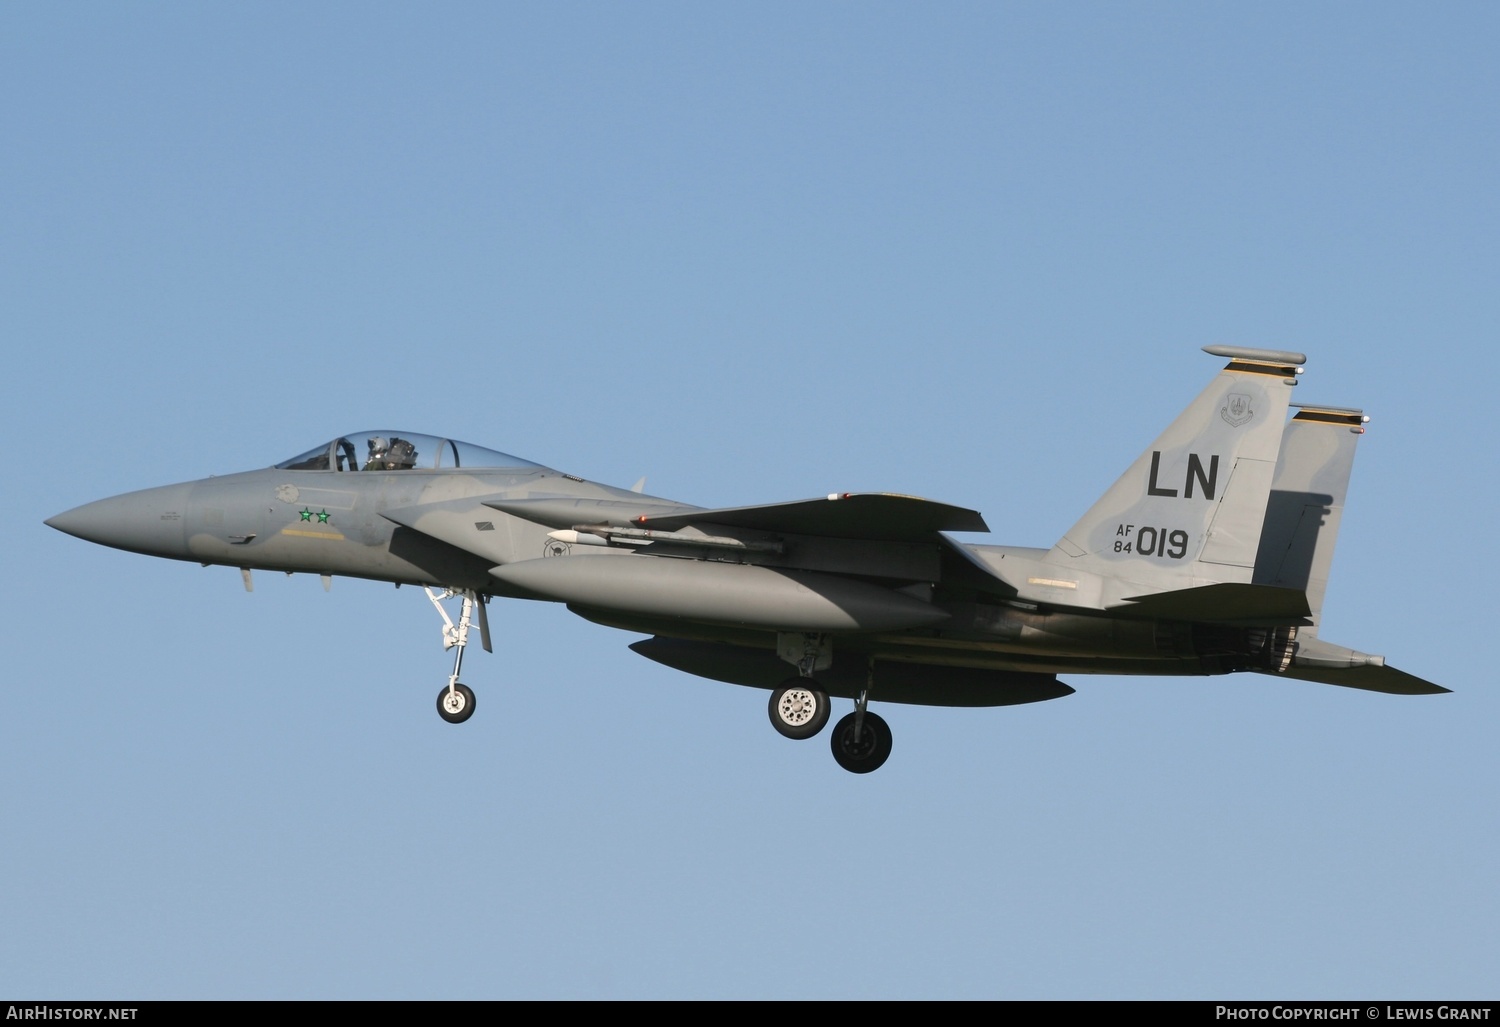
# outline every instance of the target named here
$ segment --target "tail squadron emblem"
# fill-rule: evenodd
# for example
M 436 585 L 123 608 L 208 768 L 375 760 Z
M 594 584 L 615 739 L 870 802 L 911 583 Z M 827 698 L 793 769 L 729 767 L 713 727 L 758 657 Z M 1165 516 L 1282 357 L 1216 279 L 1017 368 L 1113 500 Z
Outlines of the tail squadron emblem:
M 1254 414 L 1250 407 L 1250 395 L 1235 393 L 1227 396 L 1226 402 L 1220 412 L 1222 418 L 1233 427 L 1238 427 L 1248 422 L 1253 418 Z

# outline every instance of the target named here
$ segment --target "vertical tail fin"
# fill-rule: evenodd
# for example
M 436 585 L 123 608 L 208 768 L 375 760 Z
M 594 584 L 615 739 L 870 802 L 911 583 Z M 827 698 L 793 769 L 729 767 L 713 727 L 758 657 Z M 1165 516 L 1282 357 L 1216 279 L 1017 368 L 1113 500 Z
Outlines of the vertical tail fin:
M 1368 419 L 1359 409 L 1302 406 L 1285 428 L 1255 566 L 1253 584 L 1300 590 L 1306 597 L 1312 623 L 1297 630 L 1292 663 L 1278 670 L 1287 677 L 1394 694 L 1441 694 L 1450 690 L 1387 665 L 1383 656 L 1372 655 L 1324 641 L 1317 634 L 1337 536 L 1358 440 Z
M 1222 583 L 1251 583 L 1292 388 L 1306 358 L 1297 353 L 1214 346 L 1204 351 L 1231 359 L 1228 365 L 1043 558 L 1063 572 L 1100 578 L 1102 606 L 1126 597 Z
M 1301 629 L 1304 636 L 1316 632 L 1358 440 L 1368 419 L 1360 410 L 1328 407 L 1302 407 L 1285 428 L 1255 562 L 1253 583 L 1302 590 L 1311 610 L 1312 626 Z

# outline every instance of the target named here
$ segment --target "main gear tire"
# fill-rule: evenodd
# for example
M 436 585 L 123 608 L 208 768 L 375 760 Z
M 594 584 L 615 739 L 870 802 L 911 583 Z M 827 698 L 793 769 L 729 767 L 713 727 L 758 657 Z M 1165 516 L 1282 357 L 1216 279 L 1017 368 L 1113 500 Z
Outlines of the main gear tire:
M 831 712 L 831 704 L 826 693 L 814 687 L 812 681 L 794 677 L 773 690 L 768 705 L 768 713 L 773 726 L 783 736 L 794 739 L 808 739 L 819 733 L 827 723 Z
M 858 739 L 853 734 L 858 713 L 849 713 L 836 724 L 831 737 L 831 749 L 836 762 L 848 772 L 860 774 L 869 773 L 881 767 L 889 756 L 892 748 L 892 735 L 889 727 L 882 717 L 867 711 L 864 715 Z

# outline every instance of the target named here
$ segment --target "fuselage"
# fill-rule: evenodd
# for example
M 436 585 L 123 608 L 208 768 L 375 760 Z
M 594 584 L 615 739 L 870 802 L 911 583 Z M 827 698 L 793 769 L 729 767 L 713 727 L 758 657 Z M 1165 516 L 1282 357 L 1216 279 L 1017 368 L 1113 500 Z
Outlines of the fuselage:
M 589 620 L 654 636 L 776 653 L 778 636 L 802 631 L 836 634 L 845 665 L 870 659 L 927 666 L 1049 675 L 1073 671 L 1131 674 L 1206 674 L 1246 668 L 1260 642 L 1220 628 L 1210 635 L 1187 624 L 1044 609 L 1030 603 L 1008 602 L 965 588 L 958 542 L 896 543 L 726 529 L 740 547 L 698 548 L 665 538 L 625 545 L 579 544 L 577 530 L 600 520 L 629 525 L 628 510 L 690 511 L 695 507 L 589 481 L 517 458 L 507 467 L 361 467 L 333 446 L 330 456 L 135 492 L 91 503 L 50 519 L 51 526 L 98 543 L 155 556 L 244 569 L 343 576 L 561 602 Z M 1028 565 L 1045 551 L 1015 547 L 967 546 L 968 562 Z M 743 679 L 732 658 L 719 679 Z M 910 701 L 943 701 L 931 689 Z

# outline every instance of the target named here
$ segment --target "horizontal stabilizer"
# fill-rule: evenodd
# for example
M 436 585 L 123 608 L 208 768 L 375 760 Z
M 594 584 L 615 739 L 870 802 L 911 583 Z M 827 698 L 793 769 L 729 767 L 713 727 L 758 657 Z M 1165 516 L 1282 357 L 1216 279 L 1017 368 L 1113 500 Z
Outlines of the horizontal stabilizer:
M 1305 595 L 1300 590 L 1240 583 L 1218 583 L 1210 585 L 1127 598 L 1127 605 L 1111 607 L 1112 612 L 1155 619 L 1228 624 L 1247 626 L 1281 626 L 1306 624 L 1311 612 Z
M 1387 665 L 1376 665 L 1341 668 L 1294 666 L 1277 676 L 1392 694 L 1414 695 L 1450 693 L 1450 689 L 1445 688 Z
M 655 529 L 674 530 L 694 525 L 713 524 L 780 533 L 884 541 L 922 541 L 941 531 L 988 532 L 988 527 L 977 511 L 910 496 L 880 493 L 834 494 L 824 498 L 744 507 L 699 510 L 641 517 L 636 523 Z

